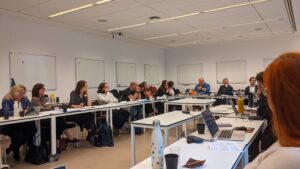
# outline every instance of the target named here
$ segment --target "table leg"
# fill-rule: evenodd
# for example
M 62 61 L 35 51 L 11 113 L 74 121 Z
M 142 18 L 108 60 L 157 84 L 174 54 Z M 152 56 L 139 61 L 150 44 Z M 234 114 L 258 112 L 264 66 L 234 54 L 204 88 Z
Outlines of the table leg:
M 143 108 L 142 106 L 143 111 L 142 109 L 143 117 L 144 118 L 146 118 L 145 109 L 145 103 L 142 104 Z
M 40 120 L 39 120 L 35 121 L 35 122 L 37 130 L 36 137 L 37 135 L 36 139 L 37 138 L 35 141 L 35 144 L 38 146 L 42 145 L 41 144 L 41 129 Z
M 50 163 L 52 161 L 57 161 L 58 159 L 57 153 L 56 150 L 57 146 L 56 133 L 56 118 L 57 117 L 53 116 L 51 118 L 51 156 L 50 154 L 49 159 Z
M 110 109 L 110 113 L 109 111 L 110 117 L 110 122 L 111 130 L 114 131 L 113 124 L 113 109 Z
M 107 124 L 109 121 L 109 111 L 112 109 L 106 109 L 106 118 Z
M 164 128 L 164 147 L 167 147 L 169 142 L 169 129 L 168 128 Z
M 178 141 L 179 139 L 178 130 L 178 126 L 176 126 L 176 135 L 175 135 L 177 139 Z
M 187 137 L 187 126 L 185 122 L 183 125 L 182 123 L 182 127 L 184 132 L 184 136 Z
M 168 103 L 164 103 L 164 113 L 167 113 L 168 109 Z
M 136 145 L 135 140 L 136 142 L 135 137 L 135 132 L 134 128 L 135 129 L 134 125 L 131 125 L 131 146 L 132 160 L 132 165 L 133 167 L 136 163 Z

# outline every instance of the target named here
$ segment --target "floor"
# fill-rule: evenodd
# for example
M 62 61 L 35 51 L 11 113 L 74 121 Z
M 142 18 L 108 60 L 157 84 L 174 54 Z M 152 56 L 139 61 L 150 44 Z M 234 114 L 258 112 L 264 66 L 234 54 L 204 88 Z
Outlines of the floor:
M 94 147 L 90 145 L 84 141 L 79 148 L 75 148 L 75 145 L 69 145 L 68 149 L 60 154 L 59 160 L 55 162 L 52 162 L 41 165 L 36 166 L 36 165 L 29 164 L 23 161 L 15 164 L 12 163 L 12 156 L 8 157 L 8 160 L 11 165 L 11 168 L 16 169 L 51 169 L 61 165 L 65 165 L 69 169 L 97 169 L 101 168 L 106 169 L 127 169 L 131 167 L 131 149 L 130 134 L 121 133 L 120 135 L 114 137 L 115 145 L 114 147 Z M 145 159 L 150 156 L 150 143 L 152 130 L 146 130 L 145 134 L 140 136 L 136 136 L 137 154 L 137 162 L 143 161 Z M 170 143 L 175 142 L 175 128 L 170 131 Z M 189 132 L 193 132 L 193 125 L 188 125 Z

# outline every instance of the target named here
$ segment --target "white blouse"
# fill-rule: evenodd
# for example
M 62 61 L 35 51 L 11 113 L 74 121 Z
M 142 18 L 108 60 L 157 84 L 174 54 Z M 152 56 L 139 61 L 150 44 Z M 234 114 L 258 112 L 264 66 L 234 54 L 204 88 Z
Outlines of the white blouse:
M 299 169 L 300 167 L 300 147 L 283 147 L 277 142 L 275 142 L 271 147 L 264 152 L 262 153 L 258 156 L 250 163 L 244 168 L 246 169 Z
M 100 105 L 104 104 L 113 103 L 118 103 L 118 99 L 114 97 L 112 93 L 108 92 L 107 94 L 98 93 L 97 96 L 98 101 Z

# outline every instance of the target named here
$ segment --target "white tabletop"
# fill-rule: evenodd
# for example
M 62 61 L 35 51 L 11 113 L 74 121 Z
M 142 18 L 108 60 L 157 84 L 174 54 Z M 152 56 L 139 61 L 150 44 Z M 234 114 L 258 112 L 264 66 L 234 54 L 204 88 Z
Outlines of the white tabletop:
M 234 110 L 233 110 L 231 105 L 217 105 L 219 106 L 211 107 L 210 110 L 212 113 L 223 114 L 230 114 L 234 113 Z
M 217 100 L 213 99 L 197 99 L 189 98 L 185 98 L 183 99 L 170 101 L 167 103 L 174 104 L 211 104 L 215 102 Z
M 205 169 L 231 169 L 235 164 L 242 152 L 238 150 L 236 151 L 211 150 L 210 145 L 213 143 L 205 141 L 201 144 L 187 144 L 185 138 L 183 138 L 169 146 L 165 149 L 165 153 L 169 153 L 170 147 L 179 147 L 181 151 L 180 155 L 179 164 L 178 168 L 181 169 L 183 164 L 185 164 L 188 159 L 193 158 L 199 160 L 206 160 L 205 164 L 198 168 Z M 218 120 L 217 119 L 217 123 L 230 123 L 234 126 L 232 127 L 239 126 L 253 127 L 256 129 L 251 133 L 246 133 L 245 140 L 242 142 L 231 141 L 236 143 L 241 146 L 242 150 L 253 138 L 257 132 L 261 127 L 264 121 L 245 121 L 241 119 L 227 118 L 222 118 Z M 148 158 L 135 166 L 130 169 L 151 169 L 151 160 L 152 159 Z M 199 135 L 196 131 L 191 135 L 196 135 L 200 137 L 207 136 L 210 134 L 206 131 L 205 135 Z M 216 141 L 219 142 L 227 142 L 225 141 Z M 150 156 L 150 149 L 149 154 Z
M 185 114 L 181 112 L 183 111 L 175 111 L 171 112 L 155 116 L 150 117 L 135 121 L 132 122 L 132 124 L 147 125 L 152 126 L 154 120 L 159 120 L 160 122 L 161 127 L 166 127 L 183 121 L 194 118 L 198 116 L 201 116 L 201 112 L 190 112 L 190 114 Z

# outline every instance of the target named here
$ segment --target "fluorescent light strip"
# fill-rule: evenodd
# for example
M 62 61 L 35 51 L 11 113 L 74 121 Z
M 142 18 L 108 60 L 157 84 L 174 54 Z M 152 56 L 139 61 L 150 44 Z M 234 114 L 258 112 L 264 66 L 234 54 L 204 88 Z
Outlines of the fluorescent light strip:
M 177 36 L 189 34 L 201 32 L 213 30 L 216 30 L 224 28 L 230 28 L 244 26 L 256 24 L 262 23 L 266 23 L 276 21 L 285 20 L 282 18 L 275 18 L 277 19 L 272 19 L 261 21 L 251 22 L 239 24 L 232 25 L 221 27 L 208 28 L 200 30 L 193 31 L 180 33 L 172 34 L 171 35 L 173 36 Z M 143 39 L 145 40 L 151 40 L 158 39 L 162 38 L 171 37 L 170 35 L 161 35 L 163 36 L 151 37 Z
M 270 19 L 261 21 L 251 22 L 239 24 L 232 25 L 226 26 L 223 27 L 225 28 L 230 28 L 244 26 L 256 24 L 262 23 L 266 23 L 276 21 L 285 20 L 282 18 L 277 18 L 275 19 Z
M 143 39 L 146 40 L 151 40 L 163 38 L 175 36 L 178 36 L 178 34 L 169 34 L 171 35 L 166 35 L 162 36 L 154 37 Z
M 99 1 L 94 4 L 89 4 L 74 8 L 64 11 L 53 14 L 47 17 L 50 18 L 51 18 L 63 15 L 69 13 L 84 9 L 92 7 L 98 5 L 108 2 L 113 1 L 111 0 L 103 0 Z
M 219 11 L 233 8 L 245 6 L 254 4 L 259 3 L 265 2 L 268 1 L 272 1 L 270 0 L 259 0 L 255 1 L 244 3 L 234 5 L 223 7 L 210 10 L 203 11 L 202 13 L 207 13 Z
M 273 1 L 271 0 L 256 0 L 251 2 L 238 4 L 234 5 L 226 6 L 227 7 L 218 8 L 210 10 L 202 11 L 203 12 L 198 12 L 182 15 L 174 17 L 173 17 L 162 19 L 156 21 L 152 21 L 145 23 L 148 24 L 152 24 L 167 21 L 177 19 L 193 16 L 207 13 L 212 12 L 234 8 L 244 6 L 250 5 L 254 4 L 259 3 L 270 1 Z M 129 28 L 145 25 L 146 24 L 135 24 L 133 25 L 126 26 L 115 28 L 114 28 L 107 30 L 108 32 L 111 31 L 119 30 Z
M 141 23 L 139 24 L 131 25 L 118 28 L 106 30 L 109 31 L 115 31 L 116 30 L 129 28 L 134 27 L 145 25 L 148 23 Z
M 195 12 L 197 13 L 192 13 L 184 15 L 174 17 L 163 19 L 162 19 L 155 21 L 147 22 L 150 24 L 161 22 L 167 21 L 171 20 L 178 19 L 191 16 L 198 15 L 201 13 L 199 12 Z
M 98 5 L 108 2 L 113 1 L 111 0 L 102 0 L 97 2 L 94 4 Z

